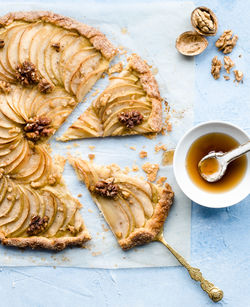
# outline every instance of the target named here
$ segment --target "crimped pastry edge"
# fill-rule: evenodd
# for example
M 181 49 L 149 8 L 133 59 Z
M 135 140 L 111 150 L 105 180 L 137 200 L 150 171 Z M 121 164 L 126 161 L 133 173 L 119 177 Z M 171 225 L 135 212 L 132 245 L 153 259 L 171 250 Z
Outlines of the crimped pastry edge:
M 0 233 L 0 239 L 2 244 L 6 246 L 12 246 L 20 248 L 24 248 L 28 247 L 33 249 L 37 249 L 41 248 L 53 250 L 60 251 L 64 249 L 68 246 L 81 246 L 86 242 L 90 240 L 91 238 L 87 230 L 82 231 L 78 236 L 74 237 L 49 238 L 35 236 L 31 237 L 23 238 L 16 237 L 18 238 L 6 238 L 3 233 Z
M 144 228 L 141 228 L 130 234 L 128 238 L 124 239 L 118 241 L 123 250 L 127 250 L 136 246 L 141 245 L 148 243 L 157 239 L 157 237 L 163 228 L 164 223 L 167 217 L 173 202 L 174 194 L 170 185 L 166 183 L 164 188 L 160 199 L 157 204 L 153 215 Z
M 63 27 L 64 29 L 76 31 L 81 35 L 89 39 L 95 48 L 101 52 L 106 59 L 110 60 L 114 57 L 117 52 L 117 50 L 111 43 L 103 33 L 93 27 L 77 21 L 69 17 L 67 17 L 48 11 L 19 11 L 17 12 L 11 12 L 5 15 L 0 18 L 0 27 L 4 27 L 12 23 L 12 22 L 22 20 L 28 22 L 35 22 L 39 20 L 54 24 L 57 26 Z

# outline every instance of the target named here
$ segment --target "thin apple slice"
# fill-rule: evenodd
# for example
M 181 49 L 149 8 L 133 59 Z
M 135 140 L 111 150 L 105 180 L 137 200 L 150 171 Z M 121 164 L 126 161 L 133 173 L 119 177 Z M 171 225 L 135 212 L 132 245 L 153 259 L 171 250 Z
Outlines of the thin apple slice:
M 13 121 L 12 121 L 5 116 L 1 111 L 0 113 L 0 126 L 4 128 L 11 128 L 9 129 L 13 128 Z M 1 104 L 2 99 L 1 101 L 2 97 L 3 98 L 0 94 L 0 106 Z M 4 96 L 4 101 L 5 101 L 5 97 Z
M 126 238 L 128 236 L 130 227 L 128 217 L 126 213 L 121 207 L 117 201 L 108 199 L 108 200 L 103 197 L 102 197 L 96 196 L 98 197 L 93 197 L 100 210 L 103 214 L 105 218 L 105 219 L 110 226 L 113 232 L 118 239 Z
M 13 142 L 11 142 L 8 144 L 0 145 L 0 157 L 6 156 L 6 155 L 10 154 L 12 150 L 16 150 L 15 149 L 19 144 L 21 141 L 21 139 L 20 138 L 16 138 Z
M 8 183 L 6 178 L 4 177 L 2 177 L 1 182 L 1 189 L 0 198 L 0 202 L 1 204 L 4 199 L 5 199 L 8 188 Z
M 48 224 L 44 232 L 43 231 L 43 236 L 48 236 L 47 233 L 54 222 L 57 210 L 57 204 L 55 201 L 54 195 L 51 192 L 44 190 L 41 195 L 44 203 L 45 205 L 45 213 L 44 213 L 49 219 Z
M 6 47 L 7 48 L 6 52 L 6 56 L 8 64 L 8 65 L 14 73 L 16 71 L 16 67 L 20 64 L 19 59 L 19 45 L 20 39 L 23 33 L 28 26 L 28 24 L 26 24 L 16 28 L 8 41 L 8 43 Z
M 25 196 L 25 198 L 28 203 L 29 209 L 28 216 L 27 214 L 26 218 L 20 227 L 11 233 L 11 237 L 18 237 L 23 236 L 23 235 L 27 230 L 30 224 L 31 220 L 33 216 L 37 216 L 39 211 L 40 206 L 39 199 L 36 192 L 30 189 L 22 187 L 23 192 Z
M 122 209 L 125 211 L 129 220 L 129 227 L 130 225 L 128 233 L 129 234 L 134 231 L 135 225 L 135 219 L 133 215 L 132 211 L 127 201 L 126 201 L 121 197 L 119 197 L 118 200 L 117 200 Z
M 26 220 L 29 214 L 30 208 L 30 204 L 28 198 L 20 186 L 17 186 L 17 189 L 19 189 L 20 196 L 20 200 L 22 203 L 22 209 L 20 213 L 18 214 L 18 218 L 13 221 L 8 223 L 3 226 L 2 225 L 2 230 L 5 232 L 7 237 L 11 237 L 13 233 L 19 231 Z
M 95 57 L 96 53 L 95 49 L 92 47 L 87 47 L 89 48 L 85 48 L 73 54 L 68 60 L 63 68 L 63 80 L 65 88 L 69 93 L 71 91 L 70 84 L 71 81 L 74 74 L 82 63 L 84 62 L 82 61 L 86 61 L 90 58 L 88 57 Z
M 46 25 L 47 32 L 45 32 L 39 44 L 39 50 L 38 48 L 37 53 L 36 58 L 37 56 L 36 62 L 37 68 L 43 78 L 45 78 L 48 82 L 53 83 L 53 79 L 49 76 L 46 70 L 45 64 L 45 60 L 44 53 L 46 48 L 51 45 L 51 39 L 53 35 L 57 30 L 56 28 L 51 25 Z
M 37 23 L 32 23 L 27 26 L 20 39 L 18 48 L 19 58 L 19 62 L 22 63 L 25 61 L 30 61 L 30 46 L 37 32 L 39 32 L 43 26 L 43 23 L 41 22 L 35 22 Z
M 56 50 L 52 50 L 51 54 L 50 55 L 51 66 L 54 77 L 58 80 L 58 84 L 61 85 L 63 85 L 62 77 L 59 64 L 60 62 L 61 54 L 60 52 L 56 52 Z M 71 33 L 64 31 L 64 33 L 60 38 L 60 33 L 59 36 L 60 40 L 56 42 L 57 36 L 55 37 L 53 42 L 51 43 L 60 43 L 60 49 L 64 50 L 67 46 L 69 44 L 79 36 L 75 33 Z
M 3 104 L 1 101 L 0 106 L 0 111 L 9 119 L 16 123 L 20 124 L 24 124 L 26 122 L 22 119 L 24 118 L 19 117 L 13 110 L 10 106 L 11 105 L 10 102 L 6 101 L 8 103 Z
M 15 195 L 15 200 L 13 205 L 11 209 L 8 213 L 7 215 L 0 217 L 0 226 L 6 225 L 7 224 L 18 220 L 22 213 L 24 204 L 22 197 L 22 194 L 21 194 L 19 189 L 18 189 L 17 185 L 13 185 L 13 195 Z
M 26 145 L 26 140 L 23 139 L 18 147 L 11 151 L 11 153 L 5 157 L 1 157 L 0 162 L 0 167 L 4 167 L 5 168 L 12 163 L 18 159 L 21 155 Z
M 59 230 L 62 226 L 66 218 L 67 214 L 67 208 L 66 204 L 57 197 L 54 194 L 54 200 L 57 204 L 56 208 L 57 208 L 54 221 L 53 222 L 47 232 L 47 236 L 50 237 L 54 237 Z

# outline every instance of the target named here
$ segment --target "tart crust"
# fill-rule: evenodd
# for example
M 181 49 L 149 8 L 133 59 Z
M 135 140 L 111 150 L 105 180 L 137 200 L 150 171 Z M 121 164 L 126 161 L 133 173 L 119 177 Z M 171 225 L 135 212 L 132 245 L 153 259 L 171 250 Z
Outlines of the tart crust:
M 117 50 L 110 42 L 103 33 L 92 27 L 77 21 L 71 18 L 67 17 L 48 11 L 21 11 L 17 12 L 12 12 L 7 14 L 0 18 L 0 28 L 8 25 L 15 21 L 35 22 L 39 20 L 54 24 L 54 25 L 62 27 L 68 30 L 73 30 L 77 31 L 80 35 L 84 36 L 89 39 L 96 49 L 102 53 L 105 58 L 110 59 L 116 55 Z

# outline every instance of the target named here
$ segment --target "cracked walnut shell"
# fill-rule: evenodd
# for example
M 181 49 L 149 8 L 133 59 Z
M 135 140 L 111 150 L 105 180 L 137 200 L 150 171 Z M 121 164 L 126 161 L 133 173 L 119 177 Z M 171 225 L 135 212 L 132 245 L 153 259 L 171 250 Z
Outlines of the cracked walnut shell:
M 201 6 L 203 7 L 197 7 L 191 14 L 191 22 L 196 32 L 202 35 L 208 36 L 212 36 L 216 35 L 218 28 L 218 23 L 216 15 L 215 15 L 209 8 Z
M 176 43 L 176 47 L 179 52 L 184 55 L 188 56 L 192 56 L 197 55 L 201 53 L 206 49 L 208 45 L 208 41 L 204 37 L 197 33 L 193 31 L 188 31 L 183 33 L 177 38 Z

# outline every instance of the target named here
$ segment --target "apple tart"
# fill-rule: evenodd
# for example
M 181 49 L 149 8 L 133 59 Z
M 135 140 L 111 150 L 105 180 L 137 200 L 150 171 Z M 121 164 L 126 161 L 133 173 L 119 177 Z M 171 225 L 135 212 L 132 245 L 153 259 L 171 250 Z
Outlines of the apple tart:
M 164 188 L 146 181 L 126 175 L 122 172 L 118 166 L 114 164 L 107 166 L 98 166 L 90 162 L 69 156 L 69 161 L 75 170 L 80 180 L 83 181 L 89 190 L 94 201 L 101 211 L 120 245 L 125 250 L 155 240 L 161 231 L 173 201 L 174 194 L 169 184 L 166 184 Z
M 93 28 L 70 19 L 50 12 L 14 12 L 0 18 L 0 192 L 0 237 L 2 244 L 20 247 L 45 248 L 59 250 L 69 245 L 81 245 L 90 238 L 79 211 L 81 205 L 78 200 L 71 196 L 62 178 L 62 173 L 65 160 L 59 157 L 52 159 L 48 140 L 62 124 L 78 103 L 107 68 L 116 50 L 102 33 Z
M 128 65 L 121 73 L 116 76 L 111 76 L 109 85 L 92 103 L 90 107 L 79 117 L 59 139 L 62 141 L 85 138 L 129 135 L 153 133 L 157 133 L 161 130 L 162 120 L 162 112 L 161 99 L 157 83 L 146 62 L 141 59 L 138 55 L 132 54 L 128 60 Z

